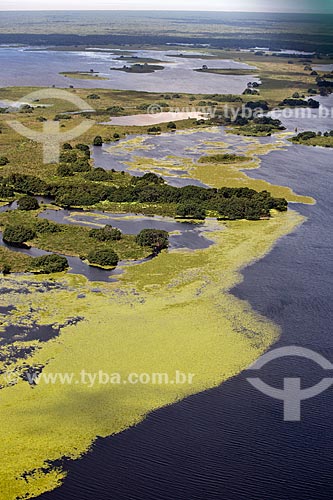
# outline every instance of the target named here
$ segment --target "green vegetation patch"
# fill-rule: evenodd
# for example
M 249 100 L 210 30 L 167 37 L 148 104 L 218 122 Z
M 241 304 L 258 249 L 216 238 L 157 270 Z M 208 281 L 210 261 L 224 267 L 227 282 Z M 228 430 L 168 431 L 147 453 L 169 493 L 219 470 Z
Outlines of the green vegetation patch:
M 130 66 L 125 65 L 121 68 L 117 67 L 111 67 L 110 69 L 114 71 L 122 71 L 128 73 L 153 73 L 157 71 L 165 69 L 165 67 L 164 66 L 145 63 L 143 64 L 142 64 L 137 63 Z
M 239 69 L 235 68 L 229 69 L 211 68 L 207 67 L 203 67 L 198 69 L 194 69 L 194 71 L 204 73 L 216 74 L 221 75 L 240 76 L 244 76 L 249 75 L 258 74 L 258 70 L 256 69 L 248 68 L 250 69 Z
M 318 132 L 308 131 L 302 132 L 291 138 L 289 140 L 294 143 L 306 145 L 311 146 L 317 146 L 331 148 L 333 147 L 333 130 L 327 132 L 321 133 L 323 132 Z
M 59 74 L 64 76 L 65 77 L 73 79 L 88 80 L 107 80 L 108 78 L 100 76 L 99 73 L 95 72 L 85 72 L 75 71 L 72 71 L 68 72 L 60 72 Z
M 226 229 L 210 235 L 217 243 L 208 249 L 195 252 L 163 252 L 150 262 L 128 268 L 119 283 L 99 284 L 100 293 L 95 293 L 85 279 L 67 275 L 46 293 L 31 293 L 23 296 L 19 291 L 28 286 L 32 292 L 43 289 L 42 279 L 16 279 L 18 292 L 9 294 L 5 299 L 16 306 L 15 314 L 24 315 L 27 310 L 37 311 L 42 324 L 66 323 L 66 317 L 81 316 L 85 321 L 63 327 L 58 338 L 38 345 L 38 349 L 31 353 L 26 361 L 31 366 L 44 366 L 42 374 L 61 373 L 74 373 L 75 381 L 84 367 L 88 373 L 111 372 L 119 372 L 124 378 L 130 373 L 167 373 L 172 380 L 177 370 L 194 375 L 192 383 L 178 384 L 97 384 L 91 387 L 87 384 L 63 383 L 45 384 L 42 378 L 33 390 L 21 377 L 1 391 L 2 404 L 0 410 L 4 439 L 0 442 L 3 470 L 0 480 L 0 489 L 7 500 L 13 500 L 18 497 L 34 497 L 59 486 L 67 474 L 60 465 L 50 466 L 65 456 L 74 459 L 81 457 L 90 447 L 97 436 L 106 436 L 117 433 L 142 421 L 149 412 L 209 388 L 217 386 L 247 367 L 277 339 L 279 332 L 276 326 L 254 313 L 246 303 L 228 294 L 228 290 L 241 280 L 239 269 L 268 252 L 278 238 L 292 231 L 303 220 L 290 210 L 268 221 L 256 222 L 237 221 L 228 223 Z M 16 364 L 10 366 L 10 372 L 15 372 Z M 0 383 L 5 380 L 2 373 Z M 12 279 L 8 284 L 14 286 Z
M 202 156 L 198 161 L 200 162 L 198 163 L 222 163 L 227 164 L 232 163 L 247 162 L 252 160 L 250 159 L 252 158 L 241 155 L 239 155 L 231 153 L 227 153 L 223 154 L 218 154 L 206 156 Z
M 44 274 L 58 273 L 67 270 L 69 266 L 68 262 L 66 258 L 62 256 L 54 254 L 50 254 L 52 255 L 47 255 L 34 258 L 29 269 L 33 272 Z

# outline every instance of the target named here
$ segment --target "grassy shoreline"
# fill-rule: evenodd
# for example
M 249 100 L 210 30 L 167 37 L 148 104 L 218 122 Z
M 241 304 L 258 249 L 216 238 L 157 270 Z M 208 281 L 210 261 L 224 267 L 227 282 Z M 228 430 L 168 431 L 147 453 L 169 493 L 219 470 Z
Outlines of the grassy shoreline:
M 8 379 L 0 373 L 2 404 L 0 408 L 3 437 L 0 446 L 5 471 L 0 478 L 0 489 L 7 499 L 32 498 L 60 486 L 66 475 L 62 465 L 52 466 L 64 457 L 77 459 L 87 452 L 98 436 L 103 437 L 118 433 L 140 422 L 152 411 L 218 385 L 242 371 L 275 342 L 279 335 L 279 327 L 253 311 L 247 302 L 239 300 L 230 294 L 230 289 L 242 280 L 241 270 L 269 253 L 279 239 L 295 230 L 305 220 L 296 212 L 289 210 L 283 213 L 275 213 L 270 220 L 213 223 L 208 237 L 216 243 L 206 250 L 186 251 L 164 251 L 154 259 L 139 266 L 128 267 L 116 283 L 90 283 L 82 276 L 54 276 L 45 281 L 45 276 L 25 277 L 11 276 L 1 279 L 5 306 L 14 306 L 14 310 L 1 317 L 4 329 L 8 325 L 32 327 L 36 324 L 60 326 L 59 336 L 45 342 L 15 338 L 10 346 L 14 349 L 31 348 L 31 352 L 23 359 L 9 356 L 0 367 L 15 376 Z M 313 199 L 295 194 L 288 187 L 274 186 L 260 179 L 250 179 L 243 170 L 260 167 L 258 155 L 271 150 L 271 146 L 263 148 L 254 140 L 242 152 L 252 160 L 233 164 L 189 164 L 189 175 L 214 187 L 224 185 L 232 187 L 245 186 L 270 190 L 274 196 L 286 196 L 289 201 L 312 203 Z M 82 369 L 89 373 L 118 372 L 122 374 L 163 372 L 172 377 L 176 370 L 194 374 L 193 384 L 157 385 L 152 384 L 122 385 L 100 384 L 94 387 L 83 384 L 40 383 L 33 388 L 20 377 L 27 366 L 43 366 L 43 374 L 74 373 L 76 378 Z M 0 146 L 9 157 L 11 163 L 2 169 L 5 174 L 13 169 L 26 173 L 39 174 L 46 179 L 54 178 L 55 166 L 42 166 L 40 147 L 29 141 L 20 139 L 4 125 L 4 131 L 0 136 Z M 282 89 L 274 96 L 276 81 L 280 81 L 269 64 L 282 64 L 284 77 L 291 71 L 285 61 L 259 58 L 267 79 L 263 81 L 262 96 L 281 100 Z M 144 129 L 95 126 L 81 140 L 91 143 L 91 138 L 99 133 L 112 135 L 114 131 L 124 134 Z M 125 105 L 125 92 L 99 91 L 102 109 L 112 97 L 118 96 L 117 105 Z M 127 92 L 127 99 L 133 98 L 136 106 L 148 101 L 153 103 L 157 96 Z M 294 84 L 298 90 L 308 85 L 309 77 L 306 75 Z M 36 126 L 35 116 L 22 115 L 26 126 Z M 47 118 L 57 113 L 58 107 L 41 111 Z M 76 325 L 67 322 L 74 317 L 83 318 Z M 243 55 L 238 52 L 238 58 L 251 60 L 252 54 Z M 189 96 L 182 96 L 180 102 L 189 102 Z M 11 95 L 18 95 L 21 90 L 13 89 Z M 83 98 L 89 91 L 77 91 Z M 140 167 L 145 168 L 144 158 Z
M 51 467 L 45 463 L 66 456 L 76 459 L 87 451 L 97 436 L 105 436 L 117 433 L 141 421 L 147 413 L 193 394 L 215 386 L 239 372 L 256 359 L 279 336 L 277 327 L 252 311 L 246 302 L 237 300 L 228 293 L 231 287 L 241 280 L 240 269 L 267 254 L 279 238 L 295 229 L 304 220 L 296 212 L 276 215 L 271 221 L 227 223 L 225 230 L 208 234 L 216 243 L 208 249 L 194 252 L 163 252 L 156 259 L 126 271 L 118 283 L 101 285 L 99 294 L 93 293 L 91 285 L 82 277 L 65 277 L 58 282 L 68 287 L 51 290 L 46 294 L 32 293 L 24 297 L 13 292 L 5 298 L 17 307 L 13 317 L 6 320 L 14 323 L 27 308 L 38 309 L 38 317 L 45 325 L 72 314 L 83 316 L 85 321 L 62 328 L 60 337 L 39 345 L 29 360 L 30 365 L 45 365 L 44 373 L 79 373 L 82 368 L 93 373 L 102 370 L 106 372 L 137 373 L 165 372 L 171 375 L 177 370 L 195 373 L 193 384 L 157 386 L 153 384 L 130 386 L 116 386 L 104 385 L 89 389 L 86 385 L 41 384 L 32 389 L 22 379 L 15 385 L 2 389 L 2 415 L 4 439 L 0 446 L 6 471 L 0 480 L 0 487 L 7 500 L 26 494 L 34 496 L 59 486 L 66 475 L 60 467 Z M 4 284 L 19 288 L 27 284 L 32 292 L 43 284 L 43 278 L 5 278 Z M 65 301 L 66 305 L 59 316 L 59 305 Z M 77 301 L 77 294 L 84 294 L 84 299 Z M 56 432 L 50 434 L 49 428 L 55 428 Z M 26 480 L 21 476 L 27 471 Z

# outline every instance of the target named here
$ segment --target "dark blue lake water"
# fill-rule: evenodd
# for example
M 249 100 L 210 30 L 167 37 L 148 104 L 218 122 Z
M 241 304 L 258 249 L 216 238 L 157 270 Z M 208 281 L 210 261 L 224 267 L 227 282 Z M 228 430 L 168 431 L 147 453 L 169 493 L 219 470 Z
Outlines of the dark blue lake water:
M 69 475 L 62 487 L 41 497 L 45 500 L 279 500 L 331 500 L 333 496 L 333 396 L 333 389 L 302 403 L 302 422 L 283 422 L 282 401 L 271 399 L 254 389 L 246 380 L 245 372 L 218 387 L 191 397 L 177 404 L 154 412 L 141 424 L 118 435 L 105 439 L 98 439 L 93 448 L 82 460 L 68 464 Z M 249 171 L 248 175 L 291 187 L 297 192 L 315 197 L 316 205 L 295 205 L 296 209 L 309 219 L 295 231 L 280 240 L 270 254 L 243 271 L 244 281 L 232 290 L 233 295 L 250 302 L 253 308 L 279 325 L 283 331 L 277 346 L 297 345 L 315 350 L 333 361 L 333 244 L 332 231 L 333 217 L 332 194 L 333 179 L 332 150 L 294 145 L 283 151 L 275 151 L 263 157 L 261 169 Z M 302 387 L 310 386 L 329 375 L 312 362 L 294 358 L 274 361 L 261 370 L 260 376 L 267 383 L 282 388 L 284 377 L 302 377 Z

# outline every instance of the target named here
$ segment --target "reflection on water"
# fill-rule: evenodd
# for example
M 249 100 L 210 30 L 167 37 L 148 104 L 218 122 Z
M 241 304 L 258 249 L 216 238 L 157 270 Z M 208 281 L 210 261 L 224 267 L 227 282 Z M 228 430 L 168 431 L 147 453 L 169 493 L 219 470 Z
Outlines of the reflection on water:
M 1 76 L 2 87 L 17 86 L 17 75 L 20 74 L 20 86 L 48 86 L 67 87 L 71 85 L 80 88 L 106 88 L 158 92 L 172 92 L 220 94 L 241 94 L 246 87 L 248 81 L 259 81 L 251 75 L 240 76 L 230 75 L 220 75 L 196 72 L 192 69 L 201 68 L 203 64 L 208 64 L 206 59 L 188 59 L 169 56 L 175 52 L 141 50 L 133 51 L 132 54 L 141 57 L 159 59 L 166 69 L 148 74 L 137 74 L 120 71 L 110 70 L 110 67 L 121 67 L 126 63 L 126 59 L 119 61 L 116 53 L 105 52 L 90 50 L 80 52 L 35 50 L 29 51 L 21 47 L 13 48 L 0 47 L 0 63 L 6 70 Z M 93 79 L 71 79 L 58 73 L 80 71 L 89 73 L 91 69 L 108 79 L 103 80 Z M 211 67 L 229 69 L 252 69 L 252 67 L 245 64 L 229 60 L 221 60 L 217 59 L 211 62 Z

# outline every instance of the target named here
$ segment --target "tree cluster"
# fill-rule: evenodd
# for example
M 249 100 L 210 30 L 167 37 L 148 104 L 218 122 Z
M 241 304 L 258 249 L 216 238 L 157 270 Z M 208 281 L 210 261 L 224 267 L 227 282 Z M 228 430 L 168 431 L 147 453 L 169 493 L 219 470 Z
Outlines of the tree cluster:
M 36 233 L 33 229 L 21 224 L 12 224 L 5 227 L 3 234 L 3 241 L 8 244 L 14 246 L 21 246 L 28 241 L 30 241 L 36 237 Z
M 34 258 L 31 265 L 30 270 L 35 272 L 39 272 L 45 274 L 49 274 L 53 273 L 62 272 L 68 269 L 69 265 L 66 257 L 55 254 L 49 254 L 51 255 L 46 255 Z
M 90 237 L 102 242 L 109 241 L 116 241 L 121 239 L 122 237 L 122 233 L 118 228 L 114 228 L 110 225 L 107 225 L 100 229 L 91 229 L 89 233 Z
M 99 250 L 94 250 L 90 252 L 89 253 L 87 257 L 89 263 L 99 266 L 104 267 L 116 267 L 119 261 L 119 258 L 115 251 L 111 249 L 101 249 Z
M 332 130 L 322 133 L 320 130 L 319 132 L 309 131 L 302 132 L 298 134 L 294 137 L 292 138 L 293 142 L 304 142 L 308 141 L 317 137 L 333 137 L 333 130 Z
M 155 229 L 143 229 L 136 237 L 136 242 L 141 246 L 146 246 L 152 248 L 153 252 L 157 253 L 164 249 L 168 247 L 168 238 L 169 236 L 167 231 Z
M 19 199 L 17 203 L 19 211 L 20 210 L 27 211 L 38 210 L 40 207 L 38 201 L 35 197 L 28 195 L 26 195 Z
M 253 203 L 261 205 L 263 214 L 269 216 L 269 210 L 273 208 L 280 210 L 287 210 L 287 201 L 279 198 L 274 198 L 266 191 L 259 193 L 253 189 L 245 188 L 206 188 L 192 185 L 181 187 L 170 186 L 160 177 L 153 173 L 148 173 L 141 177 L 131 177 L 129 185 L 118 187 L 97 182 L 87 181 L 70 185 L 66 184 L 48 185 L 39 179 L 31 176 L 16 175 L 11 177 L 12 185 L 15 191 L 31 192 L 34 187 L 40 192 L 41 187 L 45 188 L 43 193 L 53 197 L 57 205 L 65 207 L 91 206 L 105 200 L 118 203 L 133 203 L 176 204 L 178 216 L 193 216 L 195 212 L 201 219 L 209 211 L 219 212 L 223 200 L 230 202 L 231 198 L 241 198 L 252 199 Z M 187 207 L 190 203 L 192 206 L 191 210 Z M 194 213 L 192 207 L 197 208 Z M 258 218 L 261 218 L 258 211 Z M 225 215 L 224 210 L 221 215 Z M 224 202 L 223 211 L 225 206 Z
M 279 106 L 298 107 L 307 107 L 315 109 L 319 108 L 320 104 L 319 102 L 311 98 L 307 99 L 309 100 L 290 98 L 286 98 L 281 103 L 280 101 Z

